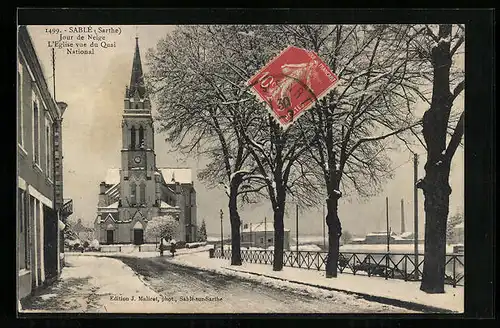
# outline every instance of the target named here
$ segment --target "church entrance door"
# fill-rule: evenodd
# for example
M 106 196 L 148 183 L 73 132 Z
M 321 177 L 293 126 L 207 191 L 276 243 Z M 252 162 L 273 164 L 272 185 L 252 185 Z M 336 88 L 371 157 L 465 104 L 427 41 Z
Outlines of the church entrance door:
M 143 244 L 143 230 L 141 229 L 134 229 L 134 243 L 135 245 L 139 245 Z
M 111 244 L 113 243 L 114 231 L 112 230 L 107 230 L 107 244 Z

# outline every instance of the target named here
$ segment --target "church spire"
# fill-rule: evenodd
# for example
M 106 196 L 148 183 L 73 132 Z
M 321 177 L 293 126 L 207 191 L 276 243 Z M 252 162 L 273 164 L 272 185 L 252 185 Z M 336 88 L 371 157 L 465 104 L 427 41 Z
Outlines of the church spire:
M 141 61 L 139 47 L 138 38 L 136 35 L 136 44 L 135 51 L 132 68 L 130 84 L 128 88 L 128 98 L 134 97 L 136 90 L 141 98 L 144 98 L 145 94 L 145 88 L 143 78 L 143 74 Z

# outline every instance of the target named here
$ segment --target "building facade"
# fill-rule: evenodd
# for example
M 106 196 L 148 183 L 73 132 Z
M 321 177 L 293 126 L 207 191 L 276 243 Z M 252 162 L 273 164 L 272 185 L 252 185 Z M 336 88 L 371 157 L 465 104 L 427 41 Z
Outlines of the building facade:
M 248 247 L 252 247 L 265 248 L 274 247 L 274 224 L 271 222 L 262 222 L 257 224 L 244 224 L 243 228 L 241 232 L 241 241 L 240 243 L 242 248 Z M 290 250 L 290 229 L 284 229 L 284 250 Z
M 369 233 L 363 238 L 353 238 L 348 244 L 368 244 L 372 245 L 379 244 L 387 244 L 387 232 L 384 231 L 380 232 L 375 232 Z M 405 232 L 398 235 L 394 232 L 390 232 L 389 237 L 389 244 L 414 244 L 414 234 L 411 232 Z M 423 243 L 423 239 L 419 239 L 417 243 Z
M 61 253 L 61 239 L 60 232 L 64 220 L 70 213 L 72 205 L 71 200 L 63 200 L 62 153 L 61 133 L 62 117 L 67 105 L 56 101 L 50 93 L 38 58 L 26 26 L 20 26 L 18 30 L 17 93 L 17 205 L 17 286 L 18 300 L 24 298 L 41 285 L 49 283 L 58 277 L 63 263 Z
M 150 98 L 144 85 L 139 45 L 136 37 L 136 45 L 133 60 L 130 84 L 126 88 L 124 98 L 124 111 L 122 117 L 122 135 L 121 168 L 108 170 L 105 180 L 99 186 L 99 200 L 95 225 L 96 236 L 100 244 L 134 244 L 153 243 L 157 240 L 144 234 L 148 221 L 157 216 L 169 215 L 179 221 L 180 230 L 177 240 L 188 242 L 196 241 L 196 193 L 189 168 L 159 168 L 156 164 L 156 156 L 154 146 L 154 132 Z

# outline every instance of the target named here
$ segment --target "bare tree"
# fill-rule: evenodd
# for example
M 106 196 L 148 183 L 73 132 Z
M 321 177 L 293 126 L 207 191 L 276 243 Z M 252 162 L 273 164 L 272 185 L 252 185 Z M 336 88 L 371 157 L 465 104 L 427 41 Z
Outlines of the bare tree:
M 300 158 L 306 153 L 306 149 L 312 144 L 312 140 L 304 140 L 296 128 L 284 131 L 273 118 L 268 115 L 267 104 L 263 104 L 256 100 L 247 88 L 242 87 L 241 83 L 246 81 L 282 50 L 286 45 L 277 32 L 277 26 L 219 26 L 212 29 L 212 36 L 219 46 L 218 51 L 222 62 L 239 77 L 239 83 L 233 82 L 234 87 L 244 91 L 245 98 L 249 100 L 244 103 L 246 112 L 255 113 L 252 117 L 250 129 L 240 128 L 241 136 L 247 145 L 255 167 L 245 178 L 263 183 L 267 190 L 267 196 L 271 203 L 274 214 L 274 238 L 275 242 L 273 266 L 273 270 L 280 271 L 283 266 L 284 236 L 284 219 L 287 194 L 292 194 L 295 198 L 300 200 L 302 206 L 308 206 L 314 204 L 317 200 L 318 189 L 311 180 L 305 169 L 307 165 Z M 234 109 L 235 104 L 231 103 L 226 109 L 236 118 L 239 114 Z
M 391 145 L 388 141 L 391 137 L 407 132 L 421 123 L 413 116 L 413 109 L 416 98 L 417 84 L 421 79 L 418 74 L 420 61 L 414 62 L 406 38 L 409 27 L 405 26 L 378 25 L 350 26 L 340 25 L 332 26 L 318 25 L 289 26 L 285 25 L 281 27 L 283 38 L 287 38 L 289 42 L 315 51 L 339 77 L 339 85 L 325 97 L 317 102 L 314 108 L 304 116 L 304 120 L 298 122 L 302 131 L 313 131 L 317 137 L 313 147 L 309 148 L 311 157 L 317 164 L 327 192 L 327 215 L 325 219 L 328 227 L 329 247 L 326 269 L 326 277 L 336 277 L 339 248 L 339 239 L 342 234 L 341 222 L 338 216 L 338 202 L 342 194 L 340 186 L 354 190 L 362 196 L 370 196 L 376 194 L 384 181 L 391 176 L 390 162 L 387 153 Z
M 425 249 L 423 275 L 420 289 L 428 293 L 444 293 L 445 264 L 446 256 L 446 229 L 449 210 L 449 198 L 452 191 L 449 182 L 449 178 L 452 158 L 460 145 L 464 134 L 464 109 L 454 103 L 464 89 L 465 83 L 463 68 L 457 65 L 457 60 L 463 50 L 465 40 L 464 27 L 459 25 L 443 24 L 438 26 L 417 26 L 413 27 L 419 37 L 413 43 L 415 48 L 420 52 L 422 60 L 429 67 L 432 85 L 432 99 L 428 101 L 429 109 L 424 113 L 423 118 L 422 132 L 427 152 L 427 160 L 425 166 L 425 177 L 416 185 L 423 190 L 425 200 L 424 204 L 425 214 Z
M 167 140 L 184 153 L 204 156 L 210 160 L 206 168 L 199 173 L 199 178 L 213 187 L 224 186 L 228 200 L 231 228 L 232 252 L 231 265 L 241 265 L 240 238 L 240 219 L 237 206 L 238 195 L 245 201 L 250 201 L 249 194 L 258 193 L 264 186 L 252 185 L 245 176 L 254 172 L 249 168 L 251 158 L 241 135 L 241 129 L 246 129 L 251 116 L 240 103 L 242 91 L 234 88 L 231 84 L 236 79 L 227 72 L 233 72 L 222 66 L 210 35 L 208 26 L 181 26 L 159 43 L 156 50 L 150 51 L 148 56 L 151 74 L 149 78 L 153 94 L 161 106 L 158 118 L 162 131 L 167 133 Z M 232 112 L 225 110 L 230 104 Z

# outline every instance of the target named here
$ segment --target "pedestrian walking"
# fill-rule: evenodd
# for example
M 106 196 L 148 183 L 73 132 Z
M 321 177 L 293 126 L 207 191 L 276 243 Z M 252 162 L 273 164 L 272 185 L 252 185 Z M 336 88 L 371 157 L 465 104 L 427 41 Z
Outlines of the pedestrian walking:
M 164 238 L 161 238 L 159 247 L 160 255 L 161 256 L 163 256 L 164 251 L 166 248 L 166 246 Z
M 173 258 L 175 256 L 176 248 L 176 242 L 173 238 L 170 243 L 170 251 L 172 255 Z

